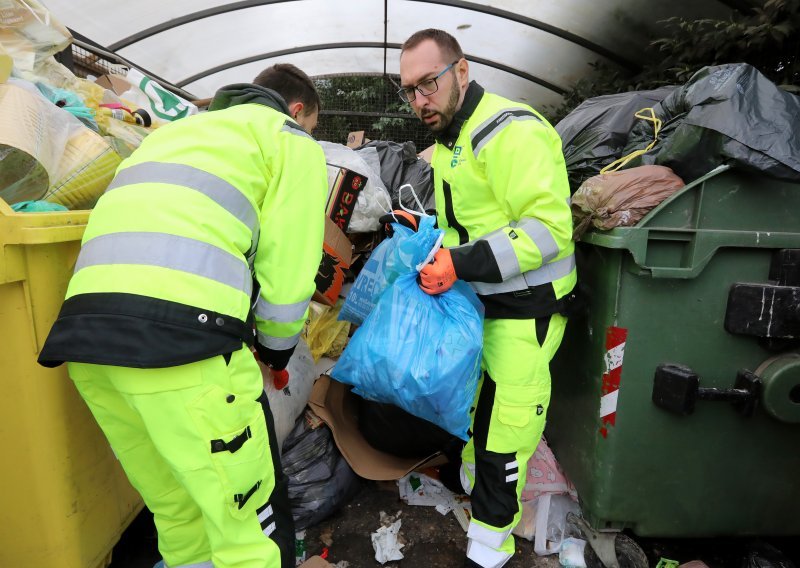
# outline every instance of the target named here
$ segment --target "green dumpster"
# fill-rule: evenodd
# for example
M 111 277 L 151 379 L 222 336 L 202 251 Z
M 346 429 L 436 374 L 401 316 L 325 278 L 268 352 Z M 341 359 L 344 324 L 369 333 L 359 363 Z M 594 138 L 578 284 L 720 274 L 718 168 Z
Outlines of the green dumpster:
M 800 354 L 800 186 L 722 167 L 693 182 L 650 212 L 637 226 L 587 233 L 578 247 L 583 261 L 580 277 L 591 293 L 589 315 L 571 321 L 553 367 L 553 389 L 546 436 L 560 463 L 578 489 L 585 520 L 596 531 L 632 530 L 637 536 L 688 537 L 756 535 L 800 535 Z

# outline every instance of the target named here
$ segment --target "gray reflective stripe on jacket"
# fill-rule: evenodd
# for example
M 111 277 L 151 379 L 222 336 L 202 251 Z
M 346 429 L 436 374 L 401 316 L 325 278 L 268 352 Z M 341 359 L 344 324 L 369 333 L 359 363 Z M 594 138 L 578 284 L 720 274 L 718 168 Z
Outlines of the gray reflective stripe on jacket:
M 300 126 L 297 124 L 288 120 L 287 120 L 281 129 L 281 131 L 287 132 L 298 135 L 306 137 L 312 140 L 317 141 Z
M 216 246 L 193 239 L 164 233 L 152 232 L 122 232 L 101 235 L 84 243 L 79 254 L 75 269 L 76 273 L 82 269 L 90 266 L 124 264 L 154 266 L 187 272 L 213 280 L 242 291 L 249 297 L 252 292 L 252 280 L 249 268 L 242 259 Z
M 560 251 L 550 231 L 544 223 L 538 219 L 532 218 L 523 218 L 518 222 L 513 222 L 509 225 L 515 229 L 521 229 L 533 242 L 540 251 L 542 258 L 542 265 L 557 257 Z
M 539 117 L 529 110 L 518 108 L 512 108 L 500 111 L 491 116 L 475 129 L 471 141 L 474 156 L 477 158 L 482 148 L 495 136 L 504 128 L 513 121 L 532 120 L 542 121 Z
M 140 163 L 126 168 L 118 173 L 106 190 L 108 192 L 123 186 L 136 184 L 155 183 L 175 185 L 194 190 L 208 197 L 250 229 L 252 235 L 250 252 L 256 250 L 260 228 L 258 212 L 246 196 L 236 187 L 218 176 L 186 164 L 151 162 Z
M 499 270 L 504 281 L 513 276 L 520 274 L 520 267 L 519 262 L 508 235 L 503 229 L 499 229 L 466 245 L 461 245 L 467 247 L 472 246 L 476 241 L 481 240 L 486 241 L 491 249 Z
M 538 249 L 542 257 L 542 264 L 546 264 L 560 253 L 554 238 L 545 224 L 536 218 L 524 218 L 518 222 L 512 222 L 507 226 L 492 232 L 474 241 L 458 247 L 453 247 L 453 250 L 471 247 L 478 241 L 485 241 L 489 246 L 495 259 L 503 281 L 520 274 L 520 267 L 518 258 L 511 241 L 515 237 L 515 233 L 521 230 L 527 235 Z M 511 228 L 511 232 L 506 232 L 507 228 Z
M 257 334 L 258 343 L 264 347 L 278 351 L 279 350 L 287 350 L 297 345 L 301 334 L 300 332 L 290 337 L 277 337 L 271 336 L 259 331 Z
M 290 304 L 274 304 L 269 302 L 262 297 L 259 297 L 255 305 L 255 316 L 263 320 L 272 321 L 283 323 L 292 323 L 302 318 L 305 314 L 310 302 L 311 297 L 303 301 Z
M 576 267 L 574 254 L 559 260 L 548 263 L 538 268 L 513 277 L 501 283 L 468 282 L 478 295 L 487 295 L 524 290 L 531 287 L 553 282 L 570 274 Z

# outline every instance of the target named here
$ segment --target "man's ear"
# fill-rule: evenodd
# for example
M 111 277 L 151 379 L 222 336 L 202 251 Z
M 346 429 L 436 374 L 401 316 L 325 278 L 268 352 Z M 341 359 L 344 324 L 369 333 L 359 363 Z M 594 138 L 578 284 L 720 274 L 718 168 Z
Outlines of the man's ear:
M 466 88 L 469 82 L 469 66 L 468 61 L 463 57 L 457 64 L 456 66 L 460 84 Z
M 298 115 L 301 115 L 304 109 L 304 104 L 298 101 L 290 104 L 288 106 L 290 112 L 290 116 L 296 120 Z

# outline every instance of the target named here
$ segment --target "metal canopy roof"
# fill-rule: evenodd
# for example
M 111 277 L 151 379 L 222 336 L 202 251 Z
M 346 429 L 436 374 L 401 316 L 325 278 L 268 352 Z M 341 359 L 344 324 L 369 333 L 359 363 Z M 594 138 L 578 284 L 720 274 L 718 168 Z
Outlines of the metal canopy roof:
M 538 106 L 558 103 L 565 88 L 592 71 L 589 63 L 601 61 L 623 70 L 637 70 L 643 63 L 643 49 L 658 32 L 658 21 L 674 16 L 694 18 L 728 16 L 737 0 L 504 0 L 473 2 L 458 0 L 254 0 L 227 2 L 208 0 L 139 0 L 125 5 L 126 10 L 102 0 L 44 0 L 57 19 L 70 28 L 199 97 L 209 97 L 222 85 L 250 80 L 265 67 L 277 62 L 292 62 L 312 76 L 359 73 L 399 73 L 399 47 L 409 35 L 425 27 L 440 27 L 457 37 L 471 65 L 471 77 L 500 94 Z

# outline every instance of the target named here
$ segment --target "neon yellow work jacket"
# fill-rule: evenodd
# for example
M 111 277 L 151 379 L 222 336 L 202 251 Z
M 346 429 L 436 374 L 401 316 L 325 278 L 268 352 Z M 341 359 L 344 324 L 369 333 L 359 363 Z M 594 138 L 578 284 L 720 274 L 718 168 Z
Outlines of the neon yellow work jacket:
M 322 252 L 324 209 L 327 192 L 325 156 L 319 144 L 288 116 L 288 106 L 275 91 L 245 83 L 221 89 L 212 103 L 212 110 L 156 129 L 120 167 L 115 178 L 91 214 L 65 302 L 39 357 L 42 364 L 53 366 L 69 361 L 136 367 L 165 367 L 188 363 L 241 349 L 242 343 L 253 344 L 253 314 L 257 330 L 257 345 L 264 361 L 282 369 L 296 345 L 306 314 Z
M 527 319 L 565 311 L 577 280 L 567 174 L 558 134 L 544 118 L 530 107 L 486 92 L 474 80 L 469 86 L 462 105 L 446 131 L 438 136 L 432 159 L 438 224 L 445 232 L 443 245 L 450 248 L 457 276 L 470 283 L 485 305 L 487 318 Z

